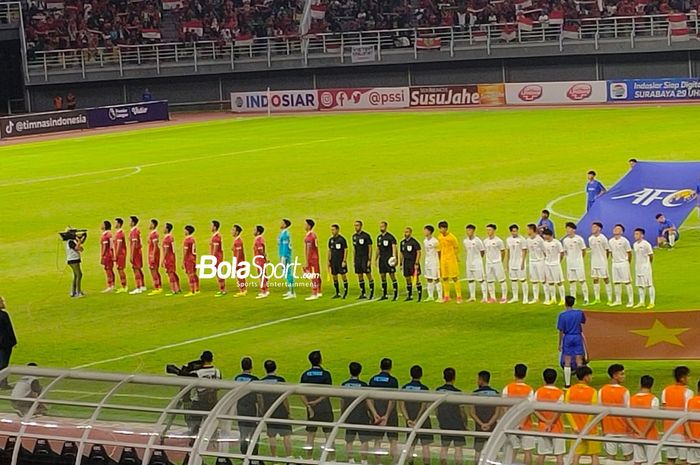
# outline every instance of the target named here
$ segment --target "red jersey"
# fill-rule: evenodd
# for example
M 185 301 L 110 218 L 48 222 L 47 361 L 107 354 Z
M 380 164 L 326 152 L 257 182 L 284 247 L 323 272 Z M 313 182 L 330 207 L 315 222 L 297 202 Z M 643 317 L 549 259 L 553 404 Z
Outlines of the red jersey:
M 149 264 L 151 267 L 155 267 L 159 266 L 160 262 L 159 234 L 157 230 L 153 230 L 149 233 L 148 242 L 148 250 Z
M 110 264 L 113 260 L 113 252 L 112 235 L 111 231 L 104 231 L 101 236 L 101 264 Z
M 317 236 L 313 231 L 309 231 L 304 238 L 305 248 L 307 252 L 307 265 L 311 265 L 313 264 L 318 265 L 319 261 L 319 253 L 317 240 Z
M 196 264 L 196 246 L 194 237 L 190 235 L 185 238 L 183 242 L 184 248 L 184 252 L 183 259 L 185 263 L 190 264 Z
M 222 238 L 219 232 L 217 232 L 212 235 L 210 242 L 210 254 L 216 257 L 219 262 L 223 261 L 223 257 Z
M 232 247 L 232 252 L 235 259 L 238 264 L 245 260 L 244 244 L 243 243 L 242 238 L 239 236 L 235 238 Z
M 115 259 L 125 258 L 127 253 L 126 249 L 125 236 L 123 230 L 120 229 L 115 232 L 113 241 L 114 247 L 114 255 Z
M 132 255 L 141 254 L 142 250 L 141 237 L 139 229 L 135 226 L 130 230 L 129 237 L 131 248 Z
M 168 233 L 164 236 L 162 245 L 163 253 L 163 263 L 166 265 L 170 265 L 174 266 L 176 260 L 174 248 L 173 244 L 174 240 L 173 235 Z
M 266 261 L 266 254 L 265 241 L 263 236 L 260 235 L 255 237 L 253 249 L 254 254 L 256 262 L 260 263 Z

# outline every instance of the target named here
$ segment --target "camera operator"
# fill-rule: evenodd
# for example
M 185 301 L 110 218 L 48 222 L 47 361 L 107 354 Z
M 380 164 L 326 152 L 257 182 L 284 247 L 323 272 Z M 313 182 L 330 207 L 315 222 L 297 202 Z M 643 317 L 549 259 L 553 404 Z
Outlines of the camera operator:
M 192 410 L 209 411 L 217 404 L 217 390 L 212 388 L 203 388 L 199 387 L 193 389 L 190 393 L 191 406 Z M 192 375 L 202 379 L 222 379 L 221 371 L 213 365 L 213 356 L 212 352 L 207 350 L 203 352 L 200 358 L 201 366 L 192 371 Z M 192 420 L 188 422 L 191 434 L 196 434 L 198 431 L 203 418 L 199 416 L 191 417 Z
M 83 251 L 83 243 L 86 236 L 83 234 L 72 234 L 69 239 L 64 241 L 66 249 L 66 260 L 73 273 L 71 297 L 81 298 L 85 295 L 82 291 L 81 287 L 82 277 L 83 276 L 81 268 L 81 254 Z

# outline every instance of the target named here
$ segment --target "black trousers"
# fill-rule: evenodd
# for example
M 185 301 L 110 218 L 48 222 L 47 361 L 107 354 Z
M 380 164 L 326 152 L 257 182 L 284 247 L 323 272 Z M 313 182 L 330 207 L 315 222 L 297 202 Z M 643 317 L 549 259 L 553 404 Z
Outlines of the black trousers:
M 5 368 L 9 366 L 11 356 L 13 348 L 9 347 L 10 348 L 0 348 L 0 370 Z M 0 380 L 0 387 L 8 387 L 7 379 L 3 379 L 5 380 Z

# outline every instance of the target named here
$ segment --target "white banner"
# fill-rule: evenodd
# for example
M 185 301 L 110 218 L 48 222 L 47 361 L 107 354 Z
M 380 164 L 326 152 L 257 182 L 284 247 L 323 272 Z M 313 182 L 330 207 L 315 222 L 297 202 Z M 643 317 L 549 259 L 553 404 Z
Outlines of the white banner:
M 357 45 L 351 47 L 351 59 L 352 63 L 361 63 L 372 62 L 376 61 L 376 47 L 373 45 Z
M 163 10 L 170 10 L 179 9 L 183 7 L 183 0 L 163 0 L 162 5 L 163 6 Z
M 317 94 L 317 90 L 291 90 L 287 91 L 269 91 L 270 109 L 271 112 L 291 112 L 314 111 L 319 110 Z M 258 91 L 256 92 L 233 92 L 230 94 L 232 111 L 238 113 L 264 113 L 268 111 L 268 91 Z
M 396 87 L 394 88 L 353 88 L 331 89 L 323 89 L 318 91 L 319 107 L 322 110 L 335 110 L 392 109 L 409 108 L 409 89 L 406 87 Z
M 573 81 L 571 82 L 549 82 L 527 83 L 509 83 L 505 84 L 506 104 L 511 105 L 580 104 L 605 103 L 607 99 L 606 81 Z

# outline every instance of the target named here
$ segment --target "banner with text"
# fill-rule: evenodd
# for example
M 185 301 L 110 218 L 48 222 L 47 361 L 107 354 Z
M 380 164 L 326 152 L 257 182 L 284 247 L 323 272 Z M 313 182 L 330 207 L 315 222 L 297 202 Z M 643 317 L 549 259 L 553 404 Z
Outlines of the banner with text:
M 43 134 L 72 130 L 83 129 L 88 129 L 88 120 L 86 110 L 71 110 L 64 111 L 30 114 L 0 118 L 0 138 L 5 138 Z
M 351 49 L 351 59 L 352 63 L 363 63 L 372 62 L 376 61 L 377 47 L 373 45 L 354 45 Z
M 700 79 L 691 78 L 671 79 L 634 79 L 628 80 L 608 81 L 608 100 L 612 102 L 639 101 L 688 100 L 693 100 L 700 99 Z
M 504 88 L 503 84 L 481 84 L 479 85 L 457 85 L 435 86 L 416 86 L 410 88 L 410 107 L 422 108 L 451 107 L 485 105 L 503 105 L 505 101 Z
M 516 105 L 579 104 L 588 104 L 603 103 L 607 101 L 606 81 L 581 81 L 577 82 L 550 82 L 528 83 L 505 83 L 506 97 L 506 105 Z
M 400 109 L 409 107 L 409 93 L 407 87 L 387 87 L 385 88 L 359 88 L 327 89 L 319 90 L 319 108 L 322 110 L 343 110 Z
M 317 90 L 283 90 L 281 91 L 233 92 L 230 94 L 232 111 L 238 113 L 264 113 L 268 111 L 268 98 L 270 112 L 292 112 L 315 111 L 319 109 L 317 94 Z
M 169 119 L 168 101 L 155 101 L 153 102 L 148 102 L 92 108 L 87 110 L 88 122 L 90 128 L 104 127 L 145 122 L 162 121 Z

